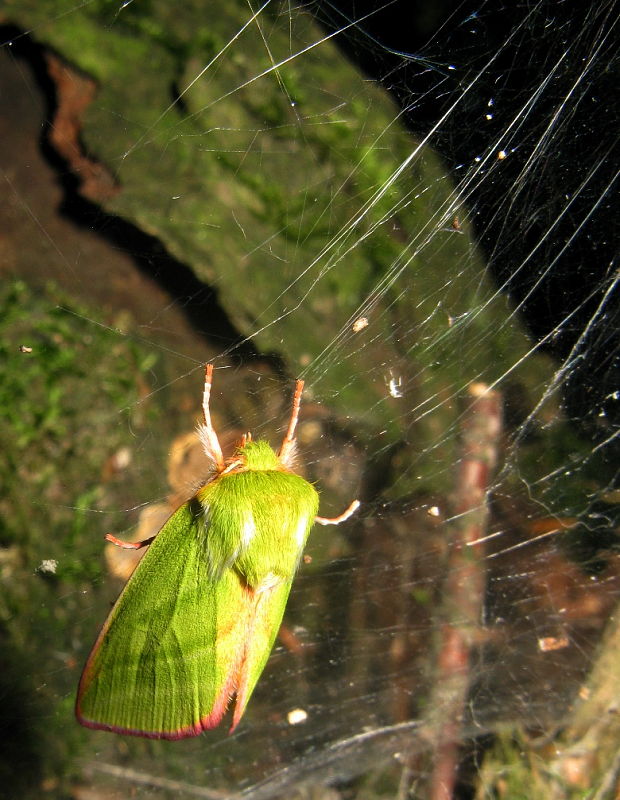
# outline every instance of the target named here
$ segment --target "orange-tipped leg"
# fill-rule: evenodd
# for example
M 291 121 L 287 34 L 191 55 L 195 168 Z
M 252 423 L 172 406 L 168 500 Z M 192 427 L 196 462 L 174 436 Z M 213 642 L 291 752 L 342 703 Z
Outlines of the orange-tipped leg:
M 345 521 L 351 517 L 359 507 L 361 503 L 357 500 L 354 500 L 344 512 L 338 516 L 333 518 L 328 518 L 317 516 L 314 518 L 316 523 L 324 526 L 331 525 L 337 525 Z
M 134 542 L 128 542 L 120 539 L 109 533 L 105 535 L 105 539 L 115 545 L 124 549 L 140 549 L 151 544 L 155 538 L 154 536 L 142 541 Z

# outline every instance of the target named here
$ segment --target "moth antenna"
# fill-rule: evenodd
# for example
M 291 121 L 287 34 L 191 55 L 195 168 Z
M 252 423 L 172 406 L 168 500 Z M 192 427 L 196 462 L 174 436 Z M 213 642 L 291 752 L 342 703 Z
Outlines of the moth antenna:
M 301 397 L 304 385 L 304 380 L 297 380 L 292 405 L 291 414 L 287 431 L 281 446 L 279 453 L 279 459 L 284 462 L 288 462 L 295 445 L 295 432 L 299 415 L 301 401 Z
M 280 462 L 283 467 L 288 470 L 294 470 L 296 460 L 297 456 L 297 441 L 293 440 L 289 445 L 284 454 L 279 456 Z
M 205 376 L 202 405 L 204 421 L 201 432 L 201 436 L 206 454 L 212 459 L 215 464 L 217 471 L 220 472 L 224 469 L 224 460 L 222 450 L 216 433 L 213 427 L 210 414 L 209 405 L 213 373 L 213 364 L 207 364 L 205 368 Z

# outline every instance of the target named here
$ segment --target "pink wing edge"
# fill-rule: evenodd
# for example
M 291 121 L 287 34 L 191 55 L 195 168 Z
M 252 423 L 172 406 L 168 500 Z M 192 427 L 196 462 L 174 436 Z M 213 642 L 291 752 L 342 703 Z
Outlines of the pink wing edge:
M 252 617 L 248 622 L 247 635 L 237 661 L 222 689 L 215 699 L 211 712 L 197 722 L 173 731 L 148 731 L 111 725 L 90 720 L 82 714 L 80 703 L 83 689 L 88 683 L 91 663 L 98 649 L 100 642 L 106 634 L 108 625 L 104 625 L 93 647 L 85 666 L 79 683 L 75 707 L 75 715 L 79 723 L 88 728 L 107 731 L 123 735 L 131 735 L 151 739 L 178 740 L 197 736 L 205 731 L 217 727 L 225 715 L 232 698 L 235 694 L 235 707 L 232 724 L 227 734 L 232 734 L 242 717 L 249 698 L 247 694 L 248 676 L 246 665 L 247 641 L 252 639 L 252 631 L 257 622 L 261 605 L 260 600 L 270 592 L 261 592 L 254 605 Z
M 178 740 L 197 736 L 207 730 L 212 729 L 218 726 L 225 714 L 232 696 L 235 691 L 234 686 L 237 675 L 231 675 L 224 687 L 216 699 L 211 713 L 197 722 L 174 731 L 145 731 L 138 729 L 128 728 L 92 721 L 82 715 L 79 703 L 79 693 L 76 705 L 76 716 L 81 725 L 91 729 L 102 730 L 124 735 L 131 735 L 151 739 Z M 228 733 L 232 733 L 236 724 L 235 722 Z

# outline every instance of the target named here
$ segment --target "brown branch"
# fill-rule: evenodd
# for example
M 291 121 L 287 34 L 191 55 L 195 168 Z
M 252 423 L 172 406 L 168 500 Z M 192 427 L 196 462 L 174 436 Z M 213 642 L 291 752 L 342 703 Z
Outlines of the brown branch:
M 497 458 L 497 450 L 501 427 L 501 395 L 477 382 L 469 387 L 469 402 L 462 415 L 460 435 L 461 443 L 457 483 L 453 501 L 453 520 L 450 524 L 450 552 L 447 575 L 443 589 L 437 678 L 435 687 L 431 694 L 430 719 L 432 735 L 435 746 L 435 762 L 430 781 L 429 800 L 450 800 L 453 796 L 459 761 L 460 732 L 470 681 L 470 666 L 471 654 L 479 637 L 485 586 L 483 538 L 485 534 L 488 516 L 487 494 Z

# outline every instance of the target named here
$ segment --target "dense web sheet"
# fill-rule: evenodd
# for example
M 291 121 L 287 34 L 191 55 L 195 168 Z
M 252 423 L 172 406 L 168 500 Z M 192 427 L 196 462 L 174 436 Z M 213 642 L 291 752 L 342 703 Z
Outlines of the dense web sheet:
M 15 796 L 76 796 L 87 787 L 140 797 L 453 797 L 582 796 L 611 797 L 618 776 L 617 734 L 620 556 L 618 552 L 619 308 L 615 196 L 618 188 L 617 6 L 609 1 L 578 10 L 570 3 L 488 4 L 263 3 L 82 2 L 8 0 L 1 14 L 0 118 L 4 148 L 0 309 L 4 470 L 0 553 L 5 759 L 0 768 Z M 307 383 L 299 429 L 299 468 L 321 491 L 321 515 L 333 515 L 359 495 L 361 511 L 339 529 L 313 530 L 276 646 L 240 727 L 228 738 L 224 729 L 182 743 L 146 741 L 79 729 L 71 712 L 81 665 L 110 605 L 134 564 L 102 543 L 105 532 L 144 540 L 199 483 L 205 469 L 192 429 L 200 411 L 202 364 L 217 366 L 211 408 L 225 451 L 247 429 L 276 443 L 296 376 Z

